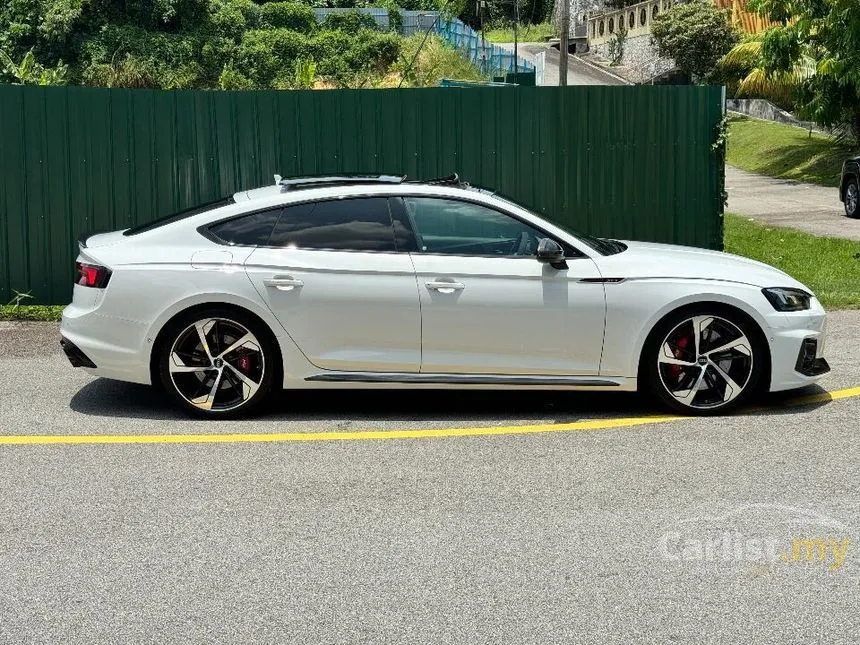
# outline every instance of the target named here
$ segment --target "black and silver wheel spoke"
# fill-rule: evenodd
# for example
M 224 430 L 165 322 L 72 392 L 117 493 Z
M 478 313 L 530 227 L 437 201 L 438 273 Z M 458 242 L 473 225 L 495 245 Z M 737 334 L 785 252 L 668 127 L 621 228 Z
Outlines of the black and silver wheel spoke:
M 659 375 L 667 392 L 683 405 L 693 408 L 713 408 L 722 406 L 732 401 L 742 394 L 752 374 L 753 360 L 752 344 L 743 332 L 731 321 L 717 316 L 695 316 L 685 320 L 673 328 L 661 344 L 657 359 Z
M 203 410 L 225 411 L 238 407 L 254 396 L 262 383 L 265 366 L 262 346 L 252 332 L 235 321 L 219 318 L 210 318 L 198 321 L 181 332 L 172 346 L 168 368 L 172 382 L 178 393 L 191 404 Z
M 846 211 L 850 214 L 856 214 L 858 205 L 858 201 L 860 201 L 860 190 L 855 183 L 850 183 L 847 189 L 845 199 Z

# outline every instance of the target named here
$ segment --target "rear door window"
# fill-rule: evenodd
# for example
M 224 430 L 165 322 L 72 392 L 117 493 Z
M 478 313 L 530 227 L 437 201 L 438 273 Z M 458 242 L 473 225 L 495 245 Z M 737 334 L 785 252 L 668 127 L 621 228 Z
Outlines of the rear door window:
M 310 249 L 387 252 L 396 252 L 392 222 L 387 197 L 368 197 L 304 203 L 285 207 L 269 241 L 269 246 Z

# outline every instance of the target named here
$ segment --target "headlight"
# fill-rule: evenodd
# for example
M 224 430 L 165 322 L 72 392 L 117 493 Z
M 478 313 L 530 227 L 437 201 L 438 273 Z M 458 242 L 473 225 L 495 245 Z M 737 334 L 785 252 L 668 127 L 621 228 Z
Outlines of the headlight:
M 800 289 L 790 288 L 778 288 L 768 288 L 762 289 L 763 294 L 777 311 L 786 312 L 800 311 L 810 309 L 810 302 L 812 295 Z

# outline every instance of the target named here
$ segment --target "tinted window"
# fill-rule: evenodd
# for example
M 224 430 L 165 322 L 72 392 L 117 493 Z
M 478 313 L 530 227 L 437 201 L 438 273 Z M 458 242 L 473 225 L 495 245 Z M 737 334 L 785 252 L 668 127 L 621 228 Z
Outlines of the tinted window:
M 431 253 L 474 255 L 529 256 L 535 254 L 539 240 L 547 235 L 512 217 L 492 209 L 473 203 L 451 200 L 417 197 L 405 197 L 404 203 L 417 237 L 419 250 Z
M 200 205 L 168 215 L 155 220 L 124 231 L 124 236 L 130 236 L 149 231 L 181 220 L 202 213 L 235 203 L 233 197 L 230 197 Z
M 316 202 L 285 207 L 269 242 L 269 246 L 317 249 L 394 252 L 395 246 L 387 198 L 359 198 Z
M 209 227 L 209 232 L 220 241 L 229 245 L 252 246 L 261 246 L 266 245 L 281 212 L 281 208 L 235 218 L 218 223 Z

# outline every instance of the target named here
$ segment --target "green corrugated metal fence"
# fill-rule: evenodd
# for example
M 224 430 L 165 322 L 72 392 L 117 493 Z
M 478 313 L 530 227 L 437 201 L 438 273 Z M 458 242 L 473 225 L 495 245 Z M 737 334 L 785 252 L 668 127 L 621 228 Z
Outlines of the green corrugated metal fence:
M 439 88 L 403 90 L 220 92 L 126 90 L 0 86 L 0 301 L 6 302 L 14 291 L 31 291 L 37 303 L 61 303 L 69 301 L 77 236 L 83 232 L 124 228 L 184 207 L 271 182 L 274 172 L 283 176 L 351 172 L 403 173 L 415 178 L 428 178 L 456 172 L 473 184 L 491 188 L 565 225 L 598 235 L 720 248 L 722 235 L 722 165 L 711 146 L 722 115 L 720 87 Z

